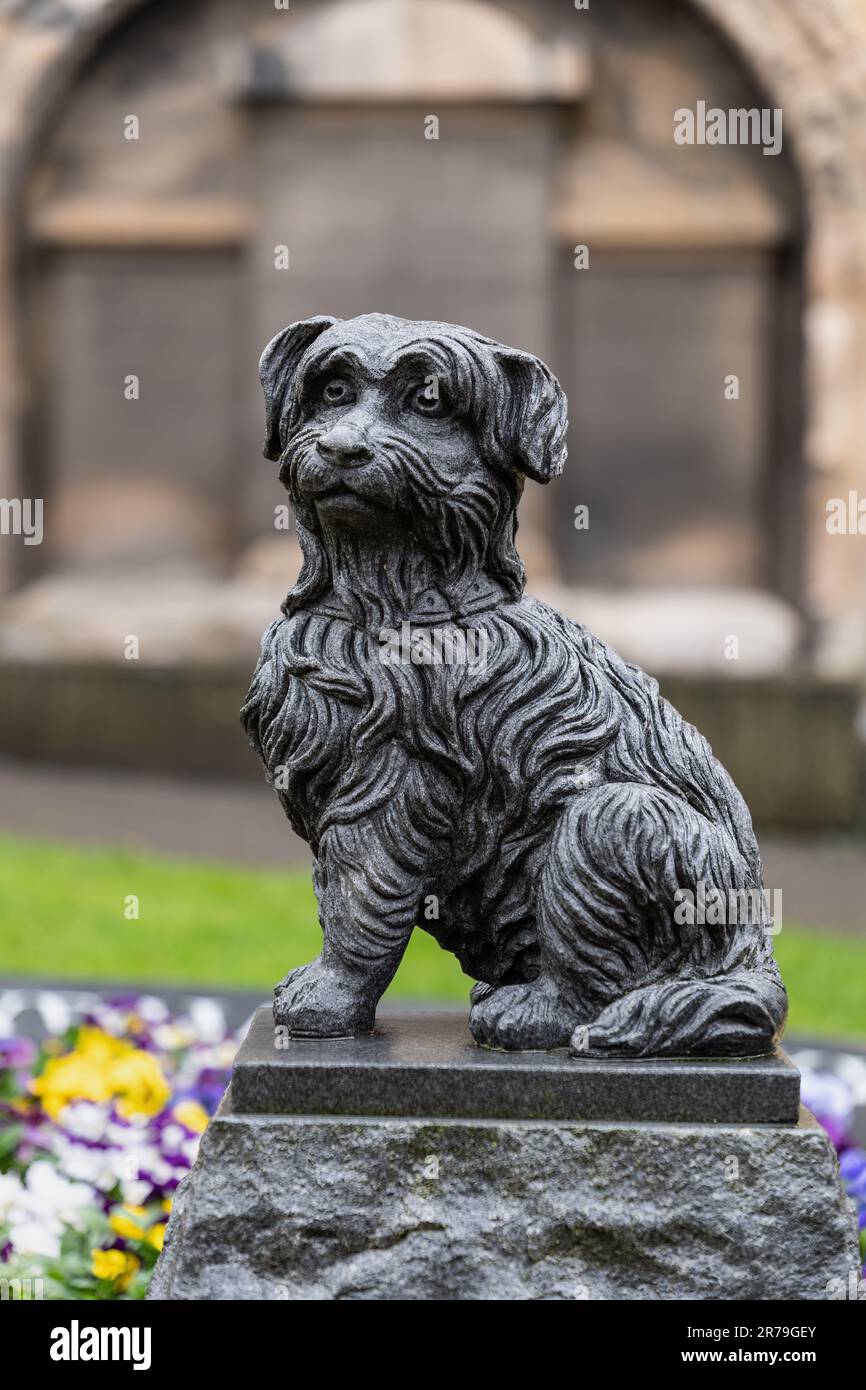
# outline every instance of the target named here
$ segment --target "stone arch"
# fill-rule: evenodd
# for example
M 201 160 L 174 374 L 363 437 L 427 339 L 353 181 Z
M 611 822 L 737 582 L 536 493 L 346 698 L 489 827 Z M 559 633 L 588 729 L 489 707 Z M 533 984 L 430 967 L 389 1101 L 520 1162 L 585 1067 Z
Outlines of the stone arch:
M 806 456 L 809 469 L 805 567 L 809 608 L 819 623 L 818 661 L 823 670 L 861 670 L 866 656 L 862 612 L 866 599 L 866 566 L 861 547 L 831 542 L 824 525 L 824 499 L 854 489 L 866 496 L 866 412 L 861 384 L 866 370 L 866 14 L 855 0 L 768 0 L 756 24 L 753 0 L 687 0 L 733 46 L 774 103 L 782 107 L 802 177 L 808 220 L 804 338 L 806 365 Z M 77 72 L 105 35 L 145 5 L 149 0 L 19 0 L 0 23 L 0 494 L 17 494 L 19 435 L 26 385 L 18 369 L 15 283 L 19 188 L 48 115 L 59 107 Z M 9 563 L 0 551 L 0 588 Z
M 356 101 L 453 100 L 470 89 L 476 101 L 488 95 L 500 100 L 574 99 L 583 79 L 582 54 L 576 47 L 550 43 L 532 33 L 521 19 L 489 0 L 436 0 L 436 5 L 418 5 L 412 0 L 336 0 L 330 5 L 300 19 L 284 46 L 289 84 L 299 97 L 314 100 L 324 96 Z M 359 70 L 354 56 L 361 43 L 372 58 Z

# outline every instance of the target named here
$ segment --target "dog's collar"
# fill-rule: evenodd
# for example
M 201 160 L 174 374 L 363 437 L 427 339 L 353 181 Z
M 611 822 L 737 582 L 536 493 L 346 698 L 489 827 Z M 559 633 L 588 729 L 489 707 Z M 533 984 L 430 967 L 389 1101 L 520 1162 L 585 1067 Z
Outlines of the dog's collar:
M 493 611 L 513 601 L 500 586 L 484 575 L 471 579 L 462 589 L 451 596 L 451 602 L 439 588 L 431 587 L 418 596 L 409 612 L 400 616 L 400 621 L 407 621 L 413 626 L 438 626 L 450 623 L 462 623 L 465 619 Z M 354 614 L 338 595 L 333 593 L 302 610 L 307 613 L 330 618 L 337 618 L 358 627 Z

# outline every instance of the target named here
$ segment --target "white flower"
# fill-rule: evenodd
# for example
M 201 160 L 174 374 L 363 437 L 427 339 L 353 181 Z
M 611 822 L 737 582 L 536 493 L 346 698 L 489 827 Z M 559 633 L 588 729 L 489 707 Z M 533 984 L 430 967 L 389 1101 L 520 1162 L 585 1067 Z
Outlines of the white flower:
M 4 1219 L 10 1208 L 19 1203 L 22 1191 L 22 1182 L 16 1173 L 0 1174 L 0 1222 Z
M 134 1010 L 143 1021 L 149 1024 L 163 1023 L 170 1015 L 168 1008 L 164 1001 L 154 996 L 145 995 L 140 997 Z
M 179 1023 L 166 1022 L 155 1027 L 152 1034 L 155 1044 L 161 1051 L 172 1052 L 188 1047 L 195 1041 L 195 1036 L 190 1028 Z
M 131 1148 L 135 1145 L 142 1143 L 142 1139 L 150 1125 L 150 1121 L 146 1115 L 133 1115 L 131 1119 L 123 1125 L 117 1120 L 111 1120 L 111 1124 L 106 1126 L 106 1134 L 104 1134 L 108 1144 L 115 1144 L 119 1148 Z
M 196 1136 L 186 1139 L 181 1146 L 181 1151 L 185 1157 L 189 1160 L 190 1164 L 194 1164 L 197 1156 L 201 1136 Z
M 62 1113 L 63 1127 L 71 1134 L 87 1140 L 94 1141 L 102 1139 L 106 1130 L 109 1111 L 107 1106 L 84 1100 L 79 1100 L 66 1105 Z
M 102 1191 L 109 1191 L 118 1180 L 108 1159 L 109 1151 L 93 1149 L 67 1141 L 61 1148 L 58 1144 L 55 1148 L 62 1170 L 69 1178 L 90 1183 Z
M 180 1151 L 186 1136 L 186 1132 L 180 1125 L 174 1124 L 166 1125 L 162 1132 L 162 1147 L 164 1151 L 173 1152 Z
M 173 1167 L 160 1155 L 155 1160 L 148 1163 L 144 1169 L 152 1176 L 155 1184 L 161 1185 L 167 1182 L 176 1175 Z
M 2 990 L 0 994 L 0 1036 L 8 1037 L 16 1033 L 16 1025 L 19 1017 L 28 1007 L 28 1000 L 23 992 L 16 990 Z
M 48 1224 L 37 1220 L 25 1220 L 13 1225 L 11 1229 L 11 1236 L 13 1248 L 16 1254 L 31 1255 L 55 1258 L 60 1254 L 60 1230 L 57 1222 Z
M 213 998 L 196 998 L 190 1002 L 189 1013 L 192 1025 L 198 1037 L 203 1041 L 209 1043 L 218 1043 L 224 1038 L 226 1030 L 226 1022 L 224 1013 L 220 1005 Z
M 49 1034 L 62 1035 L 69 1026 L 72 1020 L 72 1013 L 68 1000 L 59 991 L 39 991 L 35 1000 L 35 1006 Z
M 823 1116 L 834 1118 L 846 1128 L 850 1124 L 852 1111 L 852 1097 L 849 1088 L 840 1078 L 829 1072 L 823 1071 L 809 1071 L 803 1068 L 802 1075 L 801 1088 L 804 1104 L 813 1111 Z
M 19 1184 L 14 1201 L 8 1208 L 7 1216 L 13 1248 L 17 1253 L 55 1258 L 59 1253 L 64 1224 L 74 1224 L 76 1214 L 94 1202 L 93 1188 L 68 1181 L 48 1160 L 38 1160 L 30 1165 L 23 1184 Z
M 123 1201 L 126 1205 L 136 1206 L 144 1205 L 152 1192 L 152 1186 L 148 1181 L 134 1179 L 121 1182 L 121 1189 Z
M 62 1175 L 53 1164 L 46 1160 L 36 1160 L 28 1168 L 25 1180 L 25 1190 L 21 1195 L 21 1203 L 32 1215 L 58 1218 L 65 1221 L 73 1221 L 76 1213 L 85 1207 L 94 1204 L 94 1195 L 92 1189 L 80 1183 L 72 1182 Z
M 148 1143 L 133 1147 L 129 1147 L 122 1151 L 117 1150 L 106 1151 L 105 1157 L 117 1181 L 121 1183 L 126 1201 L 131 1200 L 127 1193 L 127 1185 L 138 1181 L 139 1170 L 152 1175 L 155 1183 L 164 1182 L 173 1175 L 173 1171 L 163 1158 L 159 1150 L 155 1145 Z
M 843 1054 L 836 1058 L 835 1070 L 840 1079 L 849 1087 L 853 1105 L 857 1107 L 866 1105 L 866 1061 L 863 1057 L 853 1054 Z
M 123 1037 L 127 1031 L 129 1015 L 129 1011 L 119 1009 L 113 1005 L 104 1004 L 94 1011 L 94 1015 L 100 1028 L 106 1033 L 115 1037 Z

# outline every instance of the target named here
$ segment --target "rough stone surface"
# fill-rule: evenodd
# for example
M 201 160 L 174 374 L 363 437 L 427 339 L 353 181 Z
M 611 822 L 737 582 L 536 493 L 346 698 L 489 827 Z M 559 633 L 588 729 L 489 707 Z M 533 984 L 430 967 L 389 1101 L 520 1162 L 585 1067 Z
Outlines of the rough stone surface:
M 769 1127 L 245 1116 L 233 1113 L 228 1099 L 203 1138 L 198 1163 L 180 1189 L 150 1297 L 189 1300 L 293 1299 L 460 1300 L 689 1299 L 770 1300 L 840 1298 L 854 1285 L 858 1261 L 852 1206 L 843 1193 L 829 1140 L 805 1110 L 797 1126 Z
M 233 1104 L 238 1112 L 313 1115 L 351 1115 L 480 1118 L 684 1121 L 750 1123 L 796 1123 L 799 1107 L 799 1072 L 781 1053 L 769 1058 L 696 1060 L 579 1059 L 562 1051 L 519 1054 L 482 1048 L 473 1043 L 465 1018 L 453 1013 L 382 1017 L 373 1036 L 345 1040 L 287 1038 L 275 1030 L 270 1009 L 261 1008 L 234 1062 L 232 1085 Z

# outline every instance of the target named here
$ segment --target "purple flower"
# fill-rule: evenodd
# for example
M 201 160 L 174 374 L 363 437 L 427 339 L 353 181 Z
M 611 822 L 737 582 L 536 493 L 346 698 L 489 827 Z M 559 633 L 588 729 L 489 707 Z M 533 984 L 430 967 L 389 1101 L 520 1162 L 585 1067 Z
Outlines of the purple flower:
M 840 1170 L 845 1183 L 857 1183 L 866 1176 L 866 1151 L 859 1148 L 849 1148 L 840 1156 Z
M 110 1120 L 112 1124 L 129 1130 L 133 1129 L 133 1122 L 119 1113 L 116 1108 L 112 1105 L 110 1112 Z
M 818 1119 L 833 1144 L 834 1148 L 841 1154 L 848 1146 L 848 1136 L 847 1131 L 843 1124 L 833 1117 L 819 1114 Z
M 201 1073 L 196 1084 L 184 1087 L 178 1090 L 173 1099 L 173 1105 L 183 1100 L 191 1099 L 199 1102 L 209 1115 L 213 1115 L 217 1109 L 230 1080 L 230 1071 L 219 1068 L 204 1068 Z
M 183 1154 L 178 1152 L 165 1152 L 162 1156 L 167 1163 L 173 1168 L 178 1168 L 189 1169 L 191 1166 L 190 1160 Z M 146 1174 L 141 1174 L 145 1179 L 150 1180 L 150 1175 Z
M 862 1176 L 852 1182 L 847 1182 L 846 1187 L 848 1194 L 860 1205 L 866 1205 L 866 1176 Z
M 178 1093 L 174 1093 L 170 1103 L 161 1111 L 150 1118 L 148 1129 L 156 1142 L 158 1142 L 162 1131 L 167 1127 L 175 1123 L 172 1117 L 171 1108 L 176 1102 L 178 1098 Z
M 36 1044 L 29 1038 L 12 1036 L 0 1039 L 0 1069 L 28 1069 L 32 1066 L 37 1054 Z
M 801 1097 L 804 1105 L 815 1114 L 825 1129 L 831 1121 L 835 1129 L 846 1133 L 850 1127 L 853 1105 L 850 1088 L 843 1079 L 830 1072 L 814 1071 L 803 1068 L 801 1083 Z

